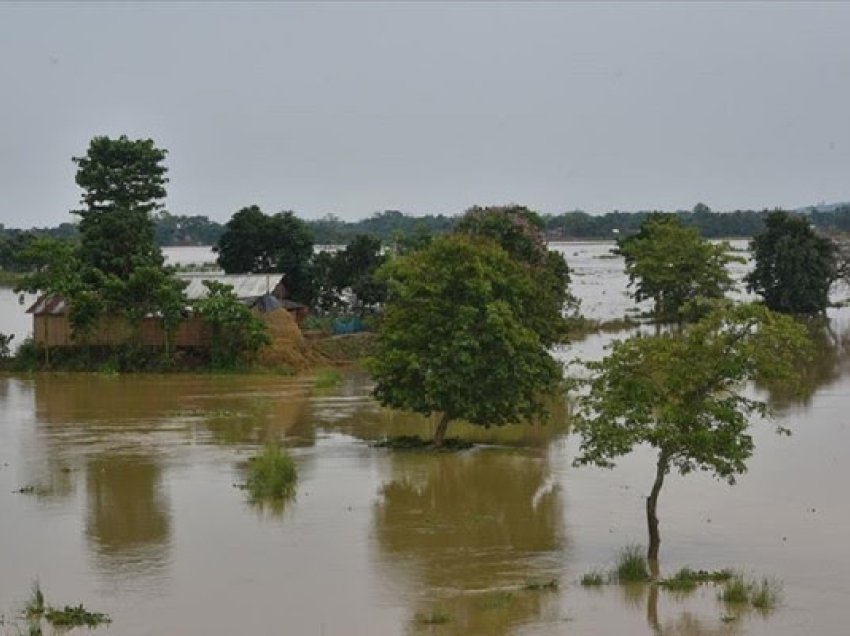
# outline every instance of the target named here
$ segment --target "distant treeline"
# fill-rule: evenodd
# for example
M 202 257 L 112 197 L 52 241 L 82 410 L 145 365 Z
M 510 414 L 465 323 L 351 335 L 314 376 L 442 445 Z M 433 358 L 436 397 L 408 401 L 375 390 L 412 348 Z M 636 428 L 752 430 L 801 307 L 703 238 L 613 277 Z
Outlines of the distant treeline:
M 331 214 L 317 220 L 306 220 L 316 244 L 348 244 L 356 235 L 370 235 L 390 244 L 404 235 L 408 237 L 425 234 L 438 235 L 450 231 L 459 217 L 440 214 L 434 215 L 414 216 L 395 210 L 388 210 L 357 221 L 345 221 Z M 582 211 L 573 211 L 555 215 L 543 215 L 546 235 L 551 240 L 590 239 L 607 239 L 636 232 L 649 212 L 611 212 L 600 215 L 592 215 Z M 749 237 L 761 232 L 767 211 L 739 210 L 728 212 L 715 212 L 699 203 L 692 211 L 679 211 L 675 213 L 684 224 L 698 227 L 706 238 Z M 156 242 L 161 246 L 190 245 L 211 245 L 216 244 L 226 226 L 202 215 L 184 216 L 161 212 L 156 215 Z M 25 230 L 0 227 L 0 269 L 15 270 L 15 256 L 29 239 L 36 236 L 70 239 L 76 239 L 78 235 L 77 225 L 70 223 L 63 223 L 56 227 Z M 850 233 L 850 204 L 844 204 L 830 209 L 812 208 L 804 211 L 816 228 L 827 233 Z

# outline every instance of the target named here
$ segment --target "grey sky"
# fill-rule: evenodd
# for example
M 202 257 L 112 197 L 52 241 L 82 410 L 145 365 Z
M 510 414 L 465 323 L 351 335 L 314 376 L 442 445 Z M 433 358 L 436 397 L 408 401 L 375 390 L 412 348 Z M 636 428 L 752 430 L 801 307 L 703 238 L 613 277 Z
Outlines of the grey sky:
M 151 137 L 170 152 L 169 210 L 176 214 L 204 214 L 222 221 L 243 205 L 258 203 L 268 212 L 291 208 L 309 219 L 329 213 L 356 219 L 389 207 L 416 213 L 456 213 L 475 203 L 519 202 L 553 214 L 575 207 L 598 213 L 612 209 L 689 208 L 701 200 L 716 209 L 799 205 L 850 198 L 850 4 L 539 3 L 210 4 L 0 4 L 0 180 L 0 222 L 13 227 L 65 222 L 79 198 L 70 157 L 84 153 L 89 139 L 97 134 Z

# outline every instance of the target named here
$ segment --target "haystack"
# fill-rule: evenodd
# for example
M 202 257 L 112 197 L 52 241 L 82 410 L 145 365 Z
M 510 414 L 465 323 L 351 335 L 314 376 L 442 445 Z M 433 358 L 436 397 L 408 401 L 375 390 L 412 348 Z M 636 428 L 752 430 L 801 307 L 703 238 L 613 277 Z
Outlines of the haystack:
M 278 309 L 273 311 L 259 314 L 260 319 L 264 321 L 271 343 L 259 351 L 257 361 L 261 366 L 275 367 L 285 365 L 301 371 L 310 366 L 312 359 L 309 346 L 306 342 L 301 331 L 292 315 L 286 309 Z

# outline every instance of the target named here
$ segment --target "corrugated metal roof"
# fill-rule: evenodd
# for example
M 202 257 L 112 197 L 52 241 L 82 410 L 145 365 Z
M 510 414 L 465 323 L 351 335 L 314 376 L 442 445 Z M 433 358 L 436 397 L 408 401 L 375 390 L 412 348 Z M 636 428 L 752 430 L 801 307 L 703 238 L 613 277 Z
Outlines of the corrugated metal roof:
M 256 298 L 272 292 L 281 280 L 283 274 L 236 274 L 232 275 L 218 274 L 191 273 L 187 274 L 178 274 L 179 278 L 188 282 L 185 292 L 190 301 L 206 297 L 209 289 L 202 283 L 206 281 L 213 281 L 231 286 L 239 299 L 244 300 Z

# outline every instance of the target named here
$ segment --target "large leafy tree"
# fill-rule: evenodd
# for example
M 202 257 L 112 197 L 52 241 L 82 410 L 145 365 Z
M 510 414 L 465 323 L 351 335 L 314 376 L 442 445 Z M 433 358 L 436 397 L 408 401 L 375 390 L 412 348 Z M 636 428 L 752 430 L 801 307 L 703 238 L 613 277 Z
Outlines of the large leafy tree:
M 824 311 L 829 303 L 829 288 L 839 274 L 837 247 L 828 239 L 815 233 L 805 218 L 782 211 L 774 211 L 765 218 L 766 229 L 752 239 L 750 245 L 755 263 L 754 269 L 746 277 L 748 289 L 762 296 L 766 305 L 775 311 L 799 314 L 811 314 Z
M 116 139 L 103 136 L 92 138 L 86 156 L 72 158 L 77 165 L 76 182 L 83 190 L 81 201 L 84 207 L 73 212 L 80 216 L 81 257 L 88 264 L 104 273 L 126 279 L 136 267 L 162 266 L 162 255 L 154 240 L 155 224 L 152 213 L 162 207 L 161 201 L 166 195 L 167 169 L 163 164 L 166 154 L 165 150 L 157 148 L 151 139 L 132 140 L 123 135 Z
M 684 313 L 685 308 L 697 311 L 699 304 L 692 302 L 698 298 L 721 298 L 732 286 L 732 280 L 726 268 L 727 264 L 736 259 L 728 254 L 728 245 L 711 243 L 702 238 L 697 228 L 684 226 L 673 214 L 654 213 L 647 217 L 636 234 L 619 240 L 617 250 L 624 258 L 630 287 L 634 287 L 633 295 L 636 301 L 653 300 L 656 320 L 680 322 L 684 319 L 696 317 Z
M 313 237 L 309 226 L 290 212 L 283 212 L 273 215 L 266 215 L 258 206 L 254 205 L 242 209 L 235 213 L 225 226 L 225 230 L 214 249 L 218 254 L 218 264 L 228 273 L 281 273 L 289 298 L 309 303 L 312 286 L 310 264 L 313 253 Z
M 435 239 L 428 247 L 390 261 L 381 271 L 389 284 L 389 294 L 371 368 L 376 384 L 374 394 L 382 404 L 425 414 L 442 414 L 434 436 L 434 446 L 441 446 L 450 420 L 463 419 L 474 424 L 488 426 L 528 420 L 543 413 L 543 397 L 557 389 L 563 372 L 547 351 L 547 344 L 532 325 L 537 321 L 535 300 L 539 290 L 531 273 L 493 241 L 464 235 L 454 235 Z
M 386 282 L 375 276 L 378 269 L 387 259 L 379 239 L 366 235 L 356 235 L 344 249 L 336 252 L 321 252 L 315 256 L 312 263 L 314 303 L 322 310 L 349 309 L 362 311 L 375 308 L 386 300 Z M 349 300 L 346 294 L 347 290 L 354 296 Z
M 601 361 L 586 364 L 591 372 L 587 392 L 579 400 L 575 428 L 582 440 L 576 463 L 613 467 L 616 459 L 642 444 L 657 450 L 655 479 L 645 505 L 649 537 L 648 558 L 657 567 L 660 539 L 657 503 L 666 476 L 672 469 L 684 474 L 701 469 L 731 483 L 743 472 L 755 446 L 748 431 L 751 414 L 768 415 L 766 404 L 743 393 L 743 383 L 752 380 L 777 381 L 792 378 L 811 350 L 806 328 L 790 317 L 775 313 L 758 304 L 732 306 L 723 304 L 683 332 L 668 333 L 656 337 L 636 336 L 614 343 L 608 356 Z
M 565 311 L 577 308 L 578 301 L 569 293 L 570 270 L 563 256 L 559 253 L 548 249 L 543 231 L 545 222 L 538 214 L 523 206 L 472 207 L 468 210 L 454 228 L 457 233 L 491 239 L 500 245 L 506 253 L 525 269 L 535 283 L 537 291 L 528 314 L 529 323 L 548 346 L 564 339 L 567 325 L 564 315 Z

